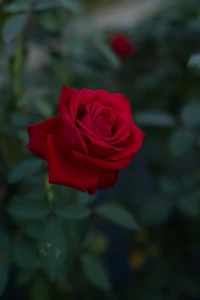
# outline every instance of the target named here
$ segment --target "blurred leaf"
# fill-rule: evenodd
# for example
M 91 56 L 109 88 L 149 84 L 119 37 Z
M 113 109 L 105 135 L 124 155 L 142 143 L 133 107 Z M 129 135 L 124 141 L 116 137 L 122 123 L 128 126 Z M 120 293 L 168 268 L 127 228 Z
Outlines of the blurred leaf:
M 85 205 L 92 203 L 94 201 L 95 197 L 90 195 L 86 192 L 85 193 L 78 191 L 77 190 L 76 197 L 79 204 L 84 206 Z
M 100 52 L 115 70 L 119 69 L 121 65 L 120 61 L 117 56 L 111 49 L 109 45 L 108 45 L 104 42 L 99 39 L 95 41 L 95 44 L 97 48 Z
M 64 263 L 58 271 L 57 274 L 56 278 L 59 282 L 61 286 L 62 285 L 66 286 L 67 279 L 68 281 L 69 279 L 71 274 L 73 273 L 74 267 L 76 263 L 76 259 L 75 255 L 74 250 L 70 250 L 72 251 L 67 251 L 67 255 Z
M 71 11 L 72 12 L 77 13 L 81 13 L 82 9 L 82 8 L 78 2 L 74 0 L 60 0 L 61 7 L 65 8 L 66 9 Z
M 88 250 L 89 252 L 94 254 L 95 255 L 101 255 L 106 252 L 109 246 L 109 240 L 107 236 L 101 233 L 96 233 L 93 237 L 88 246 Z
M 3 11 L 10 13 L 28 12 L 30 11 L 31 5 L 30 6 L 31 2 L 32 1 L 24 0 L 25 1 L 21 0 L 17 0 L 19 1 L 15 1 L 10 4 L 6 5 L 3 7 Z
M 181 113 L 181 117 L 185 125 L 192 126 L 200 126 L 200 102 L 194 101 L 192 102 L 186 103 L 182 108 Z
M 29 140 L 27 133 L 25 130 L 22 130 L 18 132 L 18 137 L 26 146 L 28 144 L 28 140 Z
M 37 158 L 32 158 L 34 159 L 24 160 L 21 162 L 15 167 L 13 169 L 10 174 L 8 178 L 9 183 L 13 183 L 26 179 L 40 170 L 44 166 L 44 162 Z
M 28 222 L 27 224 L 24 224 L 23 230 L 25 234 L 33 238 L 40 238 L 42 230 L 43 230 L 44 226 L 44 221 L 42 220 L 43 221 L 35 222 L 30 222 L 32 223 Z
M 127 211 L 123 208 L 121 207 L 117 204 L 112 204 L 108 203 L 108 204 L 101 205 L 96 208 L 95 211 L 97 214 L 106 219 L 120 226 L 124 227 L 128 229 L 139 229 L 139 226 L 133 216 Z
M 87 254 L 86 254 L 82 256 L 82 258 L 83 270 L 86 278 L 91 284 L 99 288 L 104 290 L 108 290 L 112 288 L 111 287 L 107 271 L 103 263 L 96 257 L 91 256 Z
M 179 156 L 184 155 L 190 151 L 191 151 L 195 142 L 195 137 L 193 133 L 193 132 L 190 131 L 185 129 L 177 129 L 171 136 L 170 138 L 169 145 L 171 151 L 174 155 Z
M 54 219 L 53 220 L 49 220 L 45 228 L 42 236 L 40 241 L 39 250 L 41 255 L 41 259 L 44 267 L 47 272 L 47 273 L 52 281 L 55 279 L 56 273 L 60 267 L 61 267 L 65 260 L 67 248 L 66 247 L 66 239 L 64 234 L 63 229 L 58 221 L 59 220 Z
M 13 253 L 13 259 L 15 264 L 19 267 L 25 270 L 34 270 L 39 268 L 40 266 L 39 254 L 38 253 L 34 245 L 30 244 L 26 242 L 22 242 L 16 246 Z
M 190 195 L 183 197 L 182 196 L 178 203 L 178 207 L 182 212 L 185 215 L 191 217 L 195 217 L 199 216 L 200 212 L 200 192 L 199 191 L 191 193 L 190 194 Z
M 191 68 L 196 69 L 200 69 L 200 53 L 195 53 L 197 54 L 193 54 L 190 58 L 188 62 L 188 67 Z
M 2 228 L 0 228 L 0 253 L 4 253 L 7 249 L 10 241 L 10 237 L 7 231 Z
M 4 259 L 5 260 L 0 260 L 0 271 L 1 269 L 0 274 L 0 297 L 2 296 L 4 292 L 8 282 L 9 276 L 9 266 L 8 262 Z
M 175 180 L 173 179 L 164 178 L 161 180 L 160 187 L 161 190 L 164 194 L 173 196 L 177 194 L 179 190 L 179 187 L 177 186 L 177 182 L 173 181 Z
M 51 106 L 51 103 L 46 100 L 40 98 L 36 98 L 36 101 L 35 102 L 36 108 L 41 115 L 42 116 L 46 118 L 47 118 L 51 117 L 53 110 Z
M 51 32 L 55 32 L 59 31 L 62 24 L 61 23 L 60 15 L 53 12 L 44 12 L 43 14 L 38 16 L 38 21 L 41 26 L 46 30 Z M 43 101 L 42 99 L 39 101 Z
M 20 31 L 22 31 L 26 24 L 28 20 L 29 16 L 28 14 L 20 14 L 18 15 L 12 16 L 6 19 L 5 24 L 4 22 L 2 31 L 3 39 L 7 44 L 9 42 L 17 36 Z
M 42 219 L 48 216 L 49 212 L 49 209 L 48 204 L 46 200 L 43 195 L 40 196 L 37 194 L 34 195 L 33 193 L 26 196 L 22 195 L 14 196 L 12 199 L 8 209 L 9 212 L 12 216 L 21 220 L 35 220 Z
M 172 115 L 165 113 L 161 112 L 157 112 L 149 111 L 150 112 L 145 112 L 137 113 L 134 118 L 136 123 L 143 125 L 149 126 L 164 127 L 172 127 L 176 125 L 176 120 Z
M 34 5 L 34 10 L 38 11 L 42 10 L 46 10 L 54 8 L 59 7 L 59 1 L 49 0 L 43 0 L 39 2 Z
M 55 201 L 54 204 L 55 211 L 56 215 L 68 220 L 81 220 L 89 217 L 90 213 L 90 210 L 84 207 L 83 205 L 79 204 L 70 204 L 70 205 L 61 200 L 62 201 Z
M 49 287 L 48 282 L 41 278 L 38 278 L 40 279 L 36 279 L 31 285 L 30 292 L 30 300 L 50 300 L 52 295 L 51 290 Z
M 27 285 L 29 283 L 33 280 L 34 273 L 31 271 L 20 270 L 17 275 L 17 278 L 16 279 L 18 284 L 21 285 Z
M 171 213 L 173 209 L 173 202 L 165 198 L 164 198 L 156 197 L 158 198 L 148 199 L 143 204 L 140 211 L 140 221 L 145 225 L 155 225 L 163 223 L 169 218 Z
M 61 7 L 65 9 L 69 10 L 74 13 L 80 13 L 81 9 L 80 5 L 75 1 L 73 0 L 59 0 L 53 1 L 55 0 L 45 0 L 41 1 L 34 6 L 34 10 L 38 11 L 50 9 L 57 8 L 61 8 Z

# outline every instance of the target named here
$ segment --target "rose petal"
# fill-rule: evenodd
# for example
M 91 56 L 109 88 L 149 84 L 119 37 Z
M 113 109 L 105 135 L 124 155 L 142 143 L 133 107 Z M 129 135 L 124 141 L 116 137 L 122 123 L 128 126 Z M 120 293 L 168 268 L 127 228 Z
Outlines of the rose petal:
M 122 94 L 118 94 L 110 93 L 104 90 L 95 90 L 97 91 L 93 91 L 93 93 L 88 94 L 85 100 L 85 102 L 90 103 L 98 102 L 102 105 L 111 107 L 114 111 L 118 111 L 123 112 L 123 113 L 128 120 L 132 120 L 132 116 L 130 102 L 128 98 L 127 98 Z
M 110 161 L 100 158 L 95 158 L 79 152 L 77 151 L 72 151 L 74 156 L 78 158 L 84 159 L 88 161 L 95 166 L 100 167 L 107 169 L 116 170 L 120 170 L 129 164 L 131 159 L 129 158 L 131 157 L 126 158 L 116 161 Z
M 112 154 L 102 158 L 98 158 L 86 155 L 83 154 L 77 151 L 73 151 L 74 156 L 78 158 L 80 158 L 88 160 L 88 161 L 96 166 L 112 170 L 118 170 L 122 169 L 128 165 L 131 161 L 134 156 L 139 150 L 142 146 L 143 140 L 146 134 L 141 130 L 134 124 L 132 124 L 131 134 L 129 138 L 129 140 L 124 151 Z
M 125 150 L 124 149 L 122 146 L 122 148 L 116 147 L 112 145 L 105 143 L 102 139 L 97 136 L 94 135 L 93 132 L 89 131 L 85 125 L 79 121 L 77 121 L 77 125 L 78 125 L 84 138 L 85 142 L 87 146 L 89 155 L 96 157 L 102 157 L 110 155 L 113 153 L 121 151 Z
M 93 190 L 97 188 L 98 182 L 98 177 L 97 173 L 96 168 L 85 160 L 81 159 L 77 159 L 72 153 L 70 148 L 64 140 L 54 135 L 48 135 L 47 141 L 48 145 L 48 154 L 49 176 L 49 182 L 55 184 L 63 185 L 71 187 L 79 190 L 84 192 L 90 189 Z
M 117 183 L 118 179 L 118 171 L 109 170 L 101 168 L 97 168 L 98 175 L 99 179 L 98 189 L 107 189 L 111 188 Z
M 47 135 L 50 134 L 57 134 L 62 137 L 63 135 L 64 137 L 64 125 L 62 120 L 60 116 L 55 117 L 38 124 L 29 126 L 28 125 L 27 129 L 29 136 L 29 142 L 27 146 L 30 151 L 35 155 L 41 159 L 45 160 L 49 159 L 47 157 Z
M 76 113 L 74 107 L 74 103 L 79 91 L 75 89 L 71 89 L 65 86 L 63 86 L 61 93 L 60 99 L 58 105 L 58 109 L 62 117 L 64 121 L 65 119 L 70 117 L 70 119 L 75 120 L 76 116 Z

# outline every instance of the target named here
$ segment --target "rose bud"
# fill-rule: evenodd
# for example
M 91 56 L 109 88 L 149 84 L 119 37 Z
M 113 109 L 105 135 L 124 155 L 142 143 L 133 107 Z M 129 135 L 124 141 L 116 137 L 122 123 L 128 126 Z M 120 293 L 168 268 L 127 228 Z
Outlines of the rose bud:
M 114 34 L 111 38 L 111 47 L 114 52 L 123 60 L 124 60 L 130 57 L 134 54 L 135 50 L 134 44 L 133 44 L 129 38 L 122 34 Z

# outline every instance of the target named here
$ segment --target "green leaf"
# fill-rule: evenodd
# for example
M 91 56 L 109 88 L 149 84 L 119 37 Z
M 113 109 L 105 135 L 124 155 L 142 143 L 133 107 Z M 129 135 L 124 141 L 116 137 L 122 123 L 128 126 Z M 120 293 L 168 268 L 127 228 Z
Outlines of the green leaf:
M 36 279 L 36 281 L 32 283 L 30 291 L 30 300 L 50 300 L 52 295 L 51 293 L 51 289 L 49 289 L 49 285 L 48 284 L 44 279 L 40 278 L 38 279 Z
M 38 3 L 34 5 L 34 9 L 35 11 L 46 10 L 59 7 L 59 1 L 49 0 L 42 0 L 44 1 L 39 1 Z
M 80 205 L 86 205 L 92 203 L 94 201 L 95 197 L 90 195 L 86 192 L 85 193 L 77 191 L 76 196 L 77 200 Z
M 67 248 L 66 247 L 66 239 L 64 234 L 63 229 L 58 221 L 59 220 L 54 219 L 53 220 L 49 220 L 45 228 L 42 236 L 40 241 L 39 250 L 41 255 L 41 259 L 44 267 L 51 280 L 53 281 L 59 268 L 61 267 L 65 260 Z
M 35 220 L 42 219 L 48 216 L 49 212 L 49 209 L 47 201 L 43 198 L 43 195 L 40 196 L 42 197 L 38 197 L 38 194 L 30 194 L 26 196 L 14 196 L 12 199 L 8 209 L 9 213 L 14 217 L 21 220 Z
M 21 268 L 25 270 L 35 270 L 39 268 L 40 267 L 40 263 L 39 256 L 38 252 L 34 245 L 31 244 L 26 242 L 22 242 L 16 246 L 13 253 L 13 260 L 16 265 Z
M 68 220 L 80 220 L 88 218 L 90 214 L 90 210 L 84 207 L 83 205 L 79 204 L 66 204 L 64 200 L 62 201 L 55 201 L 54 204 L 55 211 L 56 215 Z
M 7 43 L 8 43 L 12 40 L 22 31 L 26 24 L 28 20 L 29 16 L 28 14 L 17 14 L 19 15 L 12 16 L 6 19 L 5 24 L 4 22 L 2 32 L 3 38 L 3 40 Z
M 191 195 L 183 197 L 179 200 L 178 205 L 179 210 L 185 215 L 191 217 L 195 217 L 199 216 L 200 212 L 200 192 L 198 191 L 194 192 L 189 194 Z
M 4 259 L 5 260 L 0 260 L 0 297 L 2 296 L 7 285 L 9 277 L 9 266 L 8 262 Z
M 28 284 L 33 280 L 34 272 L 30 271 L 22 270 L 20 270 L 17 275 L 17 278 L 16 279 L 18 284 L 21 285 L 26 285 Z
M 135 116 L 135 122 L 142 125 L 158 127 L 172 127 L 176 125 L 176 119 L 171 115 L 163 112 L 159 112 L 147 111 L 149 112 L 145 112 L 137 113 Z
M 82 261 L 83 269 L 86 279 L 93 285 L 99 288 L 107 291 L 107 290 L 111 289 L 111 287 L 107 271 L 103 263 L 96 257 L 91 256 L 87 254 L 86 254 L 82 256 Z
M 166 198 L 162 198 L 156 197 L 158 198 L 149 199 L 146 201 L 145 202 L 141 208 L 140 215 L 140 220 L 142 224 L 147 225 L 155 225 L 160 224 L 166 221 L 169 217 L 173 209 L 173 203 Z
M 43 221 L 35 222 L 31 222 L 30 224 L 30 222 L 26 224 L 24 224 L 23 230 L 26 235 L 33 238 L 39 238 L 41 237 L 41 233 L 44 227 L 44 221 L 42 220 Z
M 200 69 L 200 53 L 195 53 L 197 54 L 193 54 L 190 58 L 188 62 L 188 67 L 191 68 L 196 69 Z
M 62 8 L 63 7 L 65 9 L 69 10 L 74 13 L 79 13 L 77 14 L 81 13 L 82 9 L 82 8 L 79 3 L 74 0 L 60 0 L 60 4 Z
M 46 118 L 49 118 L 52 114 L 52 108 L 50 104 L 50 103 L 43 99 L 39 98 L 37 98 L 35 102 L 36 108 L 41 115 L 42 116 Z
M 81 7 L 76 1 L 72 0 L 59 0 L 53 1 L 55 0 L 44 0 L 38 3 L 34 6 L 34 10 L 39 11 L 56 8 L 61 8 L 61 7 L 65 9 L 69 10 L 74 13 L 80 13 L 81 11 Z
M 0 230 L 0 253 L 4 253 L 7 249 L 9 245 L 10 239 L 10 237 L 7 231 L 2 228 Z
M 25 160 L 19 163 L 11 172 L 8 178 L 8 180 L 10 183 L 14 183 L 28 178 L 32 175 L 34 174 L 44 166 L 44 163 L 39 159 L 35 158 L 33 159 Z
M 172 153 L 177 156 L 181 156 L 186 154 L 190 151 L 191 151 L 194 145 L 195 141 L 195 137 L 193 133 L 193 132 L 190 131 L 185 129 L 177 129 L 171 136 L 169 142 L 169 147 Z
M 16 1 L 3 7 L 3 11 L 10 13 L 29 12 L 30 11 L 31 5 L 31 1 L 23 0 L 25 1 L 18 1 L 20 0 Z
M 129 229 L 139 229 L 139 226 L 133 216 L 127 211 L 123 208 L 121 207 L 117 204 L 105 204 L 96 208 L 96 210 L 95 210 L 97 214 L 116 224 L 126 228 Z
M 115 53 L 111 50 L 110 46 L 103 42 L 104 41 L 98 40 L 94 42 L 96 43 L 95 44 L 100 53 L 101 53 L 114 69 L 119 69 L 121 65 L 120 61 Z
M 194 102 L 189 102 L 183 106 L 181 113 L 181 117 L 183 121 L 185 124 L 186 125 L 193 127 L 200 126 L 200 103 L 197 101 L 192 101 Z

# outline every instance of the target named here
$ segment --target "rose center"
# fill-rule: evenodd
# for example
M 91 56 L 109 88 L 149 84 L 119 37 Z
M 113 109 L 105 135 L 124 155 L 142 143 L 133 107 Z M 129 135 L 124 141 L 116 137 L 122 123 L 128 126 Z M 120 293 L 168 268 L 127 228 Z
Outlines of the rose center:
M 109 108 L 105 107 L 107 108 L 103 108 L 99 109 L 99 111 L 93 119 L 93 125 L 100 134 L 105 137 L 112 137 L 112 128 L 115 120 L 115 116 L 113 110 Z

